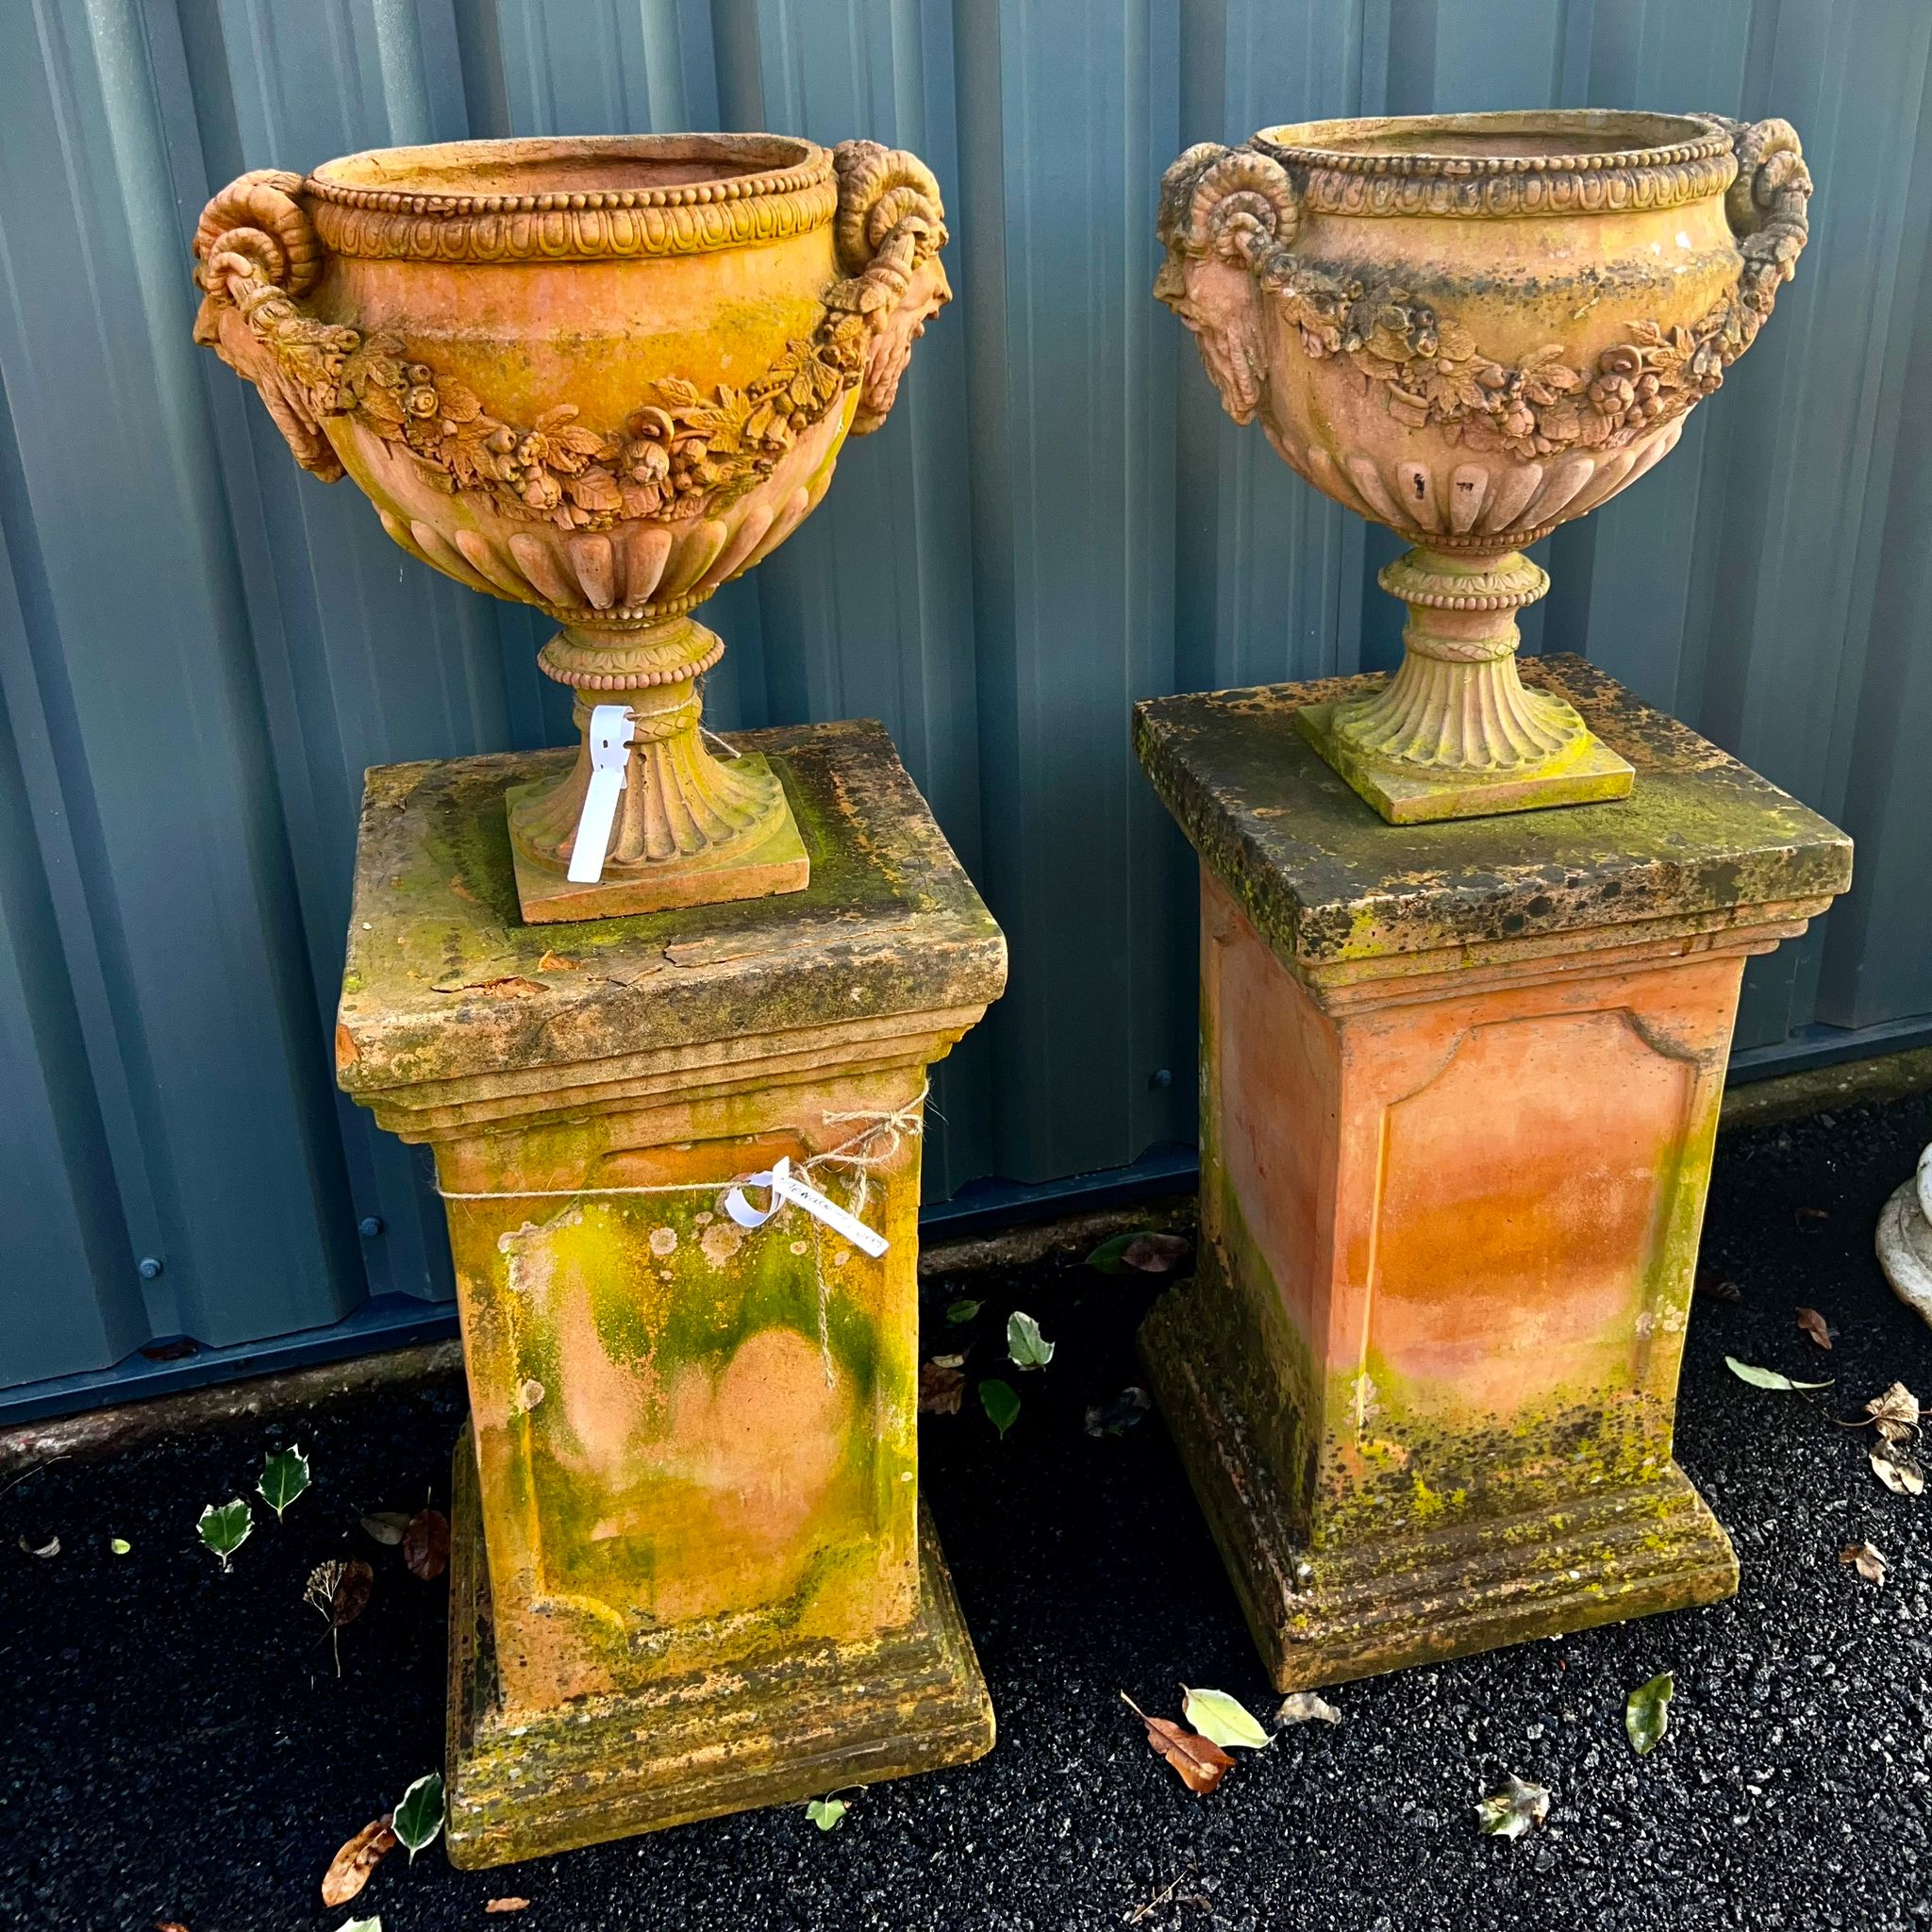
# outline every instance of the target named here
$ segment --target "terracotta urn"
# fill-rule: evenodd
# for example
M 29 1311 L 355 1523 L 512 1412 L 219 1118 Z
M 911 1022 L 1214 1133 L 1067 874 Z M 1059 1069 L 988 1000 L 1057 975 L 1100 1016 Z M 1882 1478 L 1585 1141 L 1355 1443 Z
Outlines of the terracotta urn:
M 1688 414 L 1753 341 L 1805 242 L 1810 181 L 1794 130 L 1777 119 L 1747 126 L 1714 116 L 1563 109 L 1313 123 L 1265 128 L 1241 147 L 1192 146 L 1166 173 L 1158 225 L 1167 253 L 1155 291 L 1189 325 L 1227 411 L 1242 425 L 1257 419 L 1280 457 L 1326 495 L 1411 541 L 1378 581 L 1409 607 L 1402 667 L 1371 695 L 1300 708 L 1295 723 L 1357 791 L 1391 822 L 1463 817 L 1626 795 L 1633 768 L 1591 734 L 1574 706 L 1518 679 L 1514 611 L 1544 594 L 1548 577 L 1522 550 L 1641 477 L 1675 445 Z
M 823 497 L 845 437 L 876 429 L 891 408 L 914 340 L 951 293 L 938 256 L 947 238 L 938 184 L 916 157 L 861 141 L 826 148 L 769 133 L 481 141 L 370 152 L 327 162 L 307 176 L 267 170 L 242 175 L 209 201 L 196 231 L 197 339 L 255 385 L 302 466 L 327 481 L 350 475 L 404 550 L 477 591 L 539 606 L 562 626 L 541 651 L 542 671 L 574 689 L 584 747 L 567 778 L 528 786 L 506 800 L 525 919 L 581 918 L 801 890 L 809 863 L 779 776 L 758 755 L 714 757 L 701 726 L 700 681 L 724 648 L 691 612 L 783 541 Z M 593 713 L 607 761 L 623 775 L 602 850 L 571 866 L 592 773 Z

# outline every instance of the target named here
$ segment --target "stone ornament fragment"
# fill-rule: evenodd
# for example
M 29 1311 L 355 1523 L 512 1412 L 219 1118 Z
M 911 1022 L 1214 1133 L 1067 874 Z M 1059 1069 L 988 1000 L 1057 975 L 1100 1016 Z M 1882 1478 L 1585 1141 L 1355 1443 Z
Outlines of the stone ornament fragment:
M 1885 1276 L 1898 1297 L 1932 1324 L 1932 1144 L 1921 1156 L 1914 1176 L 1897 1188 L 1881 1211 L 1875 1234 L 1875 1251 Z
M 1162 183 L 1158 232 L 1167 253 L 1154 290 L 1193 331 L 1206 369 L 1236 423 L 1258 421 L 1277 455 L 1327 496 L 1411 541 L 1377 580 L 1408 606 L 1405 660 L 1391 680 L 1359 697 L 1302 708 L 1296 724 L 1355 790 L 1390 822 L 1465 817 L 1627 795 L 1633 767 L 1592 736 L 1573 706 L 1518 677 L 1516 610 L 1544 595 L 1549 578 L 1522 550 L 1646 474 L 1677 441 L 1687 415 L 1753 342 L 1806 242 L 1810 180 L 1794 130 L 1777 119 L 1748 126 L 1713 116 L 1565 109 L 1322 122 L 1265 128 L 1241 148 L 1198 143 L 1171 165 Z
M 539 656 L 544 675 L 574 689 L 580 733 L 596 706 L 624 705 L 633 720 L 625 777 L 599 863 L 572 865 L 592 765 L 587 742 L 573 771 L 507 800 L 525 920 L 576 919 L 796 891 L 808 883 L 808 859 L 780 779 L 758 755 L 720 759 L 704 741 L 699 682 L 724 649 L 692 610 L 783 542 L 823 497 L 844 439 L 882 425 L 923 326 L 951 296 L 940 254 L 948 238 L 938 183 L 917 157 L 858 140 L 828 151 L 804 140 L 760 133 L 484 141 L 376 151 L 329 161 L 307 176 L 268 169 L 242 175 L 207 204 L 193 241 L 201 305 L 194 336 L 255 386 L 300 464 L 327 482 L 352 475 L 404 550 L 476 591 L 539 607 L 562 625 Z

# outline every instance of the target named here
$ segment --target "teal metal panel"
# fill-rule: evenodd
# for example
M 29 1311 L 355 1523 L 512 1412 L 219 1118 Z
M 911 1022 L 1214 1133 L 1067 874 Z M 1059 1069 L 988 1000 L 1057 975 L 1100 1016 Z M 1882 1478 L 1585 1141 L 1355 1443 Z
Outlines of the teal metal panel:
M 227 523 L 222 513 L 181 251 L 166 146 L 140 10 L 101 0 L 87 6 L 35 5 L 15 21 L 0 136 L 0 358 L 10 432 L 0 464 L 0 493 L 23 625 L 0 640 L 22 789 L 44 839 L 52 923 L 31 938 L 62 953 L 133 1252 L 162 1264 L 143 1295 L 154 1327 L 225 1341 L 336 1320 L 361 1296 L 339 1216 L 342 1161 L 314 1031 L 295 891 Z M 67 1280 L 58 1291 L 122 1302 L 125 1256 L 100 1281 Z M 10 1374 L 35 1368 L 32 1341 Z
M 441 1214 L 422 1161 L 334 1095 L 327 1056 L 362 770 L 369 764 L 561 740 L 569 705 L 534 669 L 544 621 L 441 580 L 395 552 L 359 495 L 301 475 L 242 385 L 189 343 L 188 236 L 207 192 L 249 166 L 304 167 L 356 147 L 483 135 L 764 125 L 911 145 L 937 169 L 952 215 L 955 305 L 930 330 L 887 428 L 848 449 L 827 500 L 796 538 L 706 612 L 730 646 L 707 695 L 719 724 L 880 716 L 1012 941 L 1011 991 L 941 1071 L 926 1181 L 937 1197 L 980 1175 L 1038 1184 L 1122 1166 L 1192 1132 L 1192 864 L 1128 754 L 1128 708 L 1144 694 L 1392 664 L 1402 612 L 1373 582 L 1394 542 L 1316 495 L 1223 412 L 1176 322 L 1151 300 L 1157 180 L 1183 144 L 1311 116 L 1566 103 L 1783 113 L 1801 128 L 1817 182 L 1813 243 L 1769 331 L 1655 474 L 1541 548 L 1556 587 L 1524 625 L 1526 647 L 1579 649 L 1847 824 L 1860 843 L 1854 892 L 1805 942 L 1752 966 L 1740 1038 L 1752 1063 L 1900 1039 L 1932 1008 L 1932 825 L 1913 756 L 1932 731 L 1932 10 L 1913 0 L 22 0 L 0 84 L 0 1182 L 14 1237 L 0 1262 L 0 1390 L 65 1376 L 76 1401 L 131 1385 L 112 1365 L 152 1338 L 189 1333 L 236 1365 L 422 1330 L 450 1293 Z
M 962 247 L 972 410 L 970 470 L 985 842 L 981 882 L 1012 943 L 1011 987 L 988 1027 L 996 1060 L 995 1119 L 1002 1171 L 1024 1180 L 1120 1164 L 1184 1122 L 1191 1079 L 1152 1087 L 1158 1070 L 1191 1067 L 1190 974 L 1177 983 L 1162 933 L 1190 915 L 1174 888 L 1173 839 L 1132 759 L 1126 731 L 1132 702 L 1173 682 L 1175 334 L 1147 299 L 1155 267 L 1151 218 L 1160 173 L 1178 143 L 1178 18 L 1163 1 L 1065 0 L 1050 8 L 1006 1 L 957 9 Z

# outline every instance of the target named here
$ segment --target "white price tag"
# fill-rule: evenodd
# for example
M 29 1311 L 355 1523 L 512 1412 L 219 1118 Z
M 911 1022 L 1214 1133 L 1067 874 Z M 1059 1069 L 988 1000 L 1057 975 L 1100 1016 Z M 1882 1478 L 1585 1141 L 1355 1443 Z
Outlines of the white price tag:
M 753 1229 L 762 1225 L 776 1213 L 782 1202 L 790 1201 L 876 1259 L 888 1251 L 890 1242 L 791 1172 L 788 1158 L 780 1158 L 772 1171 L 749 1176 L 749 1186 L 769 1188 L 772 1205 L 761 1210 L 751 1206 L 741 1187 L 733 1186 L 724 1201 L 727 1214 L 740 1225 Z
M 567 876 L 572 883 L 598 883 L 601 877 L 619 798 L 625 783 L 632 722 L 627 705 L 612 704 L 594 707 L 586 734 L 591 759 L 591 774 L 575 836 Z

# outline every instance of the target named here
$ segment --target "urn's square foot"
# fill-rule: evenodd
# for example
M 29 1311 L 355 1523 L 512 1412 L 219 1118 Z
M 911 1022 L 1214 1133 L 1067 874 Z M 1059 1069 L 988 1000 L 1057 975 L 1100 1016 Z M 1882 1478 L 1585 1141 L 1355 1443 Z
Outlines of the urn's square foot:
M 642 1693 L 575 1700 L 551 1712 L 506 1711 L 499 1699 L 473 1441 L 467 1428 L 457 1445 L 454 1472 L 446 1787 L 448 1858 L 461 1870 L 498 1865 L 740 1810 L 803 1800 L 836 1790 L 973 1761 L 993 1745 L 995 1717 L 929 1516 L 920 1508 L 922 1612 L 912 1624 L 864 1642 L 813 1642 L 754 1663 L 668 1677 Z
M 530 858 L 511 841 L 519 905 L 526 925 L 588 920 L 773 896 L 805 890 L 809 881 L 809 860 L 788 798 L 781 801 L 783 816 L 767 838 L 746 852 L 660 863 L 629 874 L 610 871 L 595 884 L 578 884 Z M 547 789 L 552 780 L 539 780 L 508 789 L 504 795 L 505 812 L 513 818 L 520 802 Z M 762 775 L 770 770 L 763 754 L 742 752 L 740 762 L 747 773 Z
M 1342 700 L 1302 706 L 1292 715 L 1297 729 L 1348 785 L 1390 824 L 1408 824 L 1478 817 L 1618 799 L 1630 795 L 1636 774 L 1632 764 L 1591 734 L 1580 755 L 1566 753 L 1561 768 L 1505 779 L 1394 771 L 1387 762 L 1367 758 L 1333 731 L 1333 721 Z
M 1282 1690 L 1319 1687 L 1657 1612 L 1708 1604 L 1736 1593 L 1740 1572 L 1729 1539 L 1676 1464 L 1642 1483 L 1559 1494 L 1539 1510 L 1314 1551 L 1291 1530 L 1286 1500 L 1228 1391 L 1192 1310 L 1192 1296 L 1212 1287 L 1189 1283 L 1169 1291 L 1147 1315 L 1138 1341 L 1150 1383 L 1274 1686 Z

